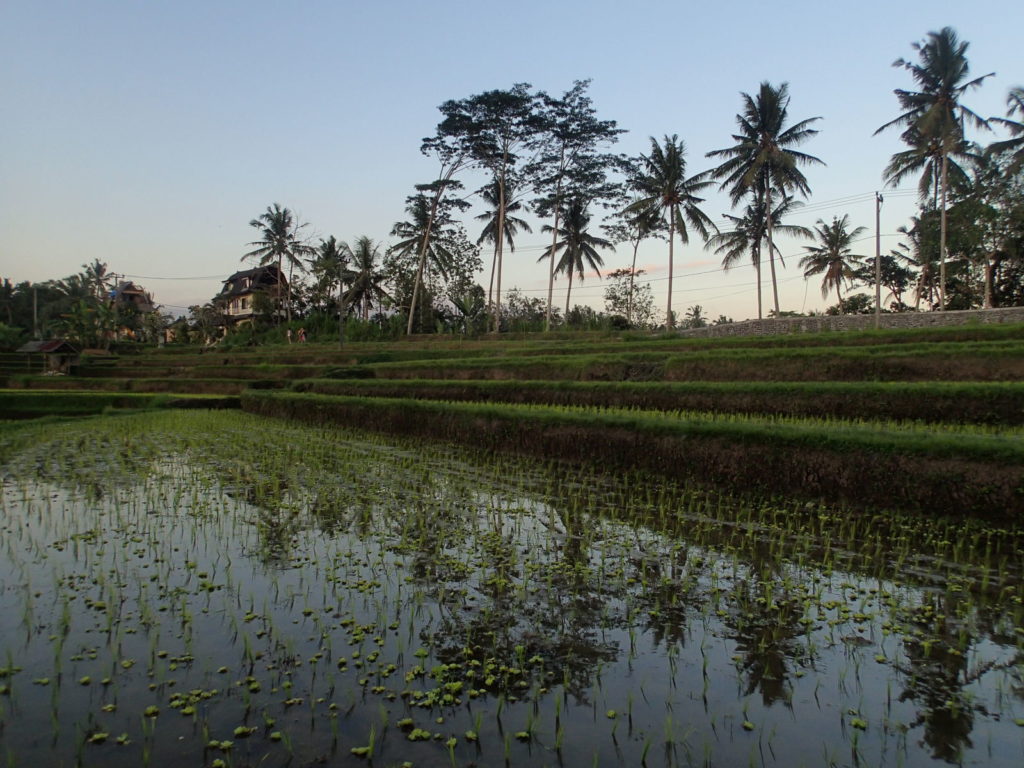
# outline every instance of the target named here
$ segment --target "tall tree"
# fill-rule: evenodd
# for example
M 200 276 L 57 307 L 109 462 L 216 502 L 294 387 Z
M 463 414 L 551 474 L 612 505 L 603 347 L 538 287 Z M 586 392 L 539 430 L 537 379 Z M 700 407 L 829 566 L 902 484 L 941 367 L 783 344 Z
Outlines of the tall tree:
M 632 325 L 634 317 L 635 278 L 645 271 L 636 269 L 636 264 L 639 246 L 647 238 L 660 236 L 665 227 L 665 223 L 658 209 L 651 207 L 630 211 L 629 206 L 638 201 L 634 199 L 630 202 L 626 202 L 626 209 L 622 209 L 613 214 L 610 223 L 601 226 L 614 244 L 629 243 L 632 249 L 632 259 L 627 282 L 625 315 L 628 324 Z
M 705 247 L 713 250 L 716 255 L 721 255 L 723 271 L 729 271 L 748 251 L 754 268 L 757 296 L 758 320 L 763 318 L 761 267 L 761 250 L 767 239 L 767 217 L 764 200 L 755 198 L 747 204 L 742 217 L 724 213 L 724 218 L 732 225 L 730 230 L 721 231 L 709 238 Z M 811 238 L 813 233 L 805 226 L 782 223 L 783 217 L 803 204 L 786 194 L 776 206 L 771 215 L 774 231 L 796 237 Z M 784 267 L 781 251 L 773 241 L 771 247 Z
M 92 263 L 82 265 L 82 280 L 92 296 L 98 303 L 107 299 L 111 290 L 114 286 L 114 277 L 109 271 L 107 264 L 96 259 Z
M 450 196 L 439 200 L 435 206 L 430 197 L 421 193 L 407 198 L 408 220 L 396 222 L 390 234 L 400 239 L 388 249 L 384 262 L 384 273 L 391 285 L 393 302 L 414 312 L 411 323 L 407 322 L 407 333 L 427 330 L 433 327 L 431 316 L 435 309 L 432 302 L 446 290 L 461 291 L 472 281 L 468 276 L 480 270 L 479 248 L 468 241 L 462 224 L 454 220 L 451 211 L 463 207 L 463 201 Z M 415 283 L 409 277 L 416 274 Z
M 352 249 L 345 243 L 338 242 L 333 235 L 326 239 L 322 239 L 317 249 L 316 255 L 310 262 L 310 269 L 314 277 L 314 297 L 322 309 L 326 309 L 332 303 L 336 301 L 338 309 L 338 321 L 339 345 L 344 344 L 344 328 L 347 312 L 345 300 L 345 285 L 353 276 L 348 267 Z
M 246 254 L 241 259 L 258 259 L 259 265 L 276 264 L 278 276 L 278 302 L 280 298 L 280 282 L 283 275 L 283 266 L 286 261 L 289 267 L 289 277 L 286 293 L 286 307 L 287 321 L 291 322 L 291 285 L 295 267 L 304 270 L 303 259 L 313 256 L 317 251 L 300 237 L 301 230 L 307 226 L 299 222 L 290 210 L 275 202 L 262 214 L 249 222 L 250 226 L 258 230 L 261 239 L 248 243 L 254 249 Z
M 586 267 L 594 270 L 597 277 L 600 278 L 600 268 L 604 262 L 597 249 L 614 249 L 613 244 L 607 240 L 590 234 L 587 230 L 591 219 L 587 212 L 588 202 L 580 198 L 574 198 L 568 201 L 562 216 L 562 223 L 551 246 L 544 252 L 538 261 L 544 261 L 561 251 L 560 257 L 555 268 L 556 272 L 567 274 L 569 279 L 567 292 L 565 313 L 568 318 L 570 306 L 570 299 L 574 274 L 583 281 Z M 544 225 L 542 231 L 549 232 L 553 228 L 549 225 Z
M 600 151 L 602 147 L 613 144 L 625 130 L 617 128 L 615 121 L 597 119 L 596 111 L 587 92 L 590 80 L 577 81 L 560 99 L 543 95 L 541 152 L 528 171 L 540 196 L 534 202 L 534 208 L 540 217 L 551 216 L 554 220 L 550 228 L 554 243 L 559 227 L 559 220 L 565 198 L 570 197 L 600 198 L 604 194 L 600 187 L 614 158 Z M 549 262 L 547 309 L 544 329 L 550 330 L 552 316 L 555 267 L 554 254 L 552 250 Z
M 312 295 L 311 303 L 319 309 L 326 309 L 343 291 L 348 268 L 350 250 L 345 242 L 339 242 L 333 235 L 321 240 L 315 251 L 315 255 L 309 261 L 309 270 L 313 277 Z
M 367 236 L 359 236 L 350 247 L 352 270 L 351 282 L 345 298 L 345 305 L 353 307 L 360 307 L 363 321 L 369 319 L 371 306 L 376 302 L 379 306 L 388 295 L 383 286 L 384 277 L 379 268 L 380 246 Z
M 731 137 L 736 141 L 733 146 L 709 152 L 708 157 L 724 158 L 724 162 L 712 171 L 713 178 L 721 180 L 721 188 L 729 192 L 734 207 L 751 194 L 754 200 L 764 200 L 765 224 L 775 312 L 776 316 L 780 315 L 774 247 L 773 196 L 778 195 L 809 195 L 810 188 L 800 166 L 825 165 L 820 159 L 794 149 L 819 133 L 811 125 L 821 117 L 807 118 L 787 127 L 790 97 L 787 82 L 775 87 L 763 81 L 756 96 L 741 92 L 743 111 L 735 117 L 739 131 Z
M 830 224 L 819 219 L 814 229 L 817 245 L 804 247 L 805 253 L 799 264 L 804 270 L 805 279 L 819 274 L 823 275 L 821 291 L 822 298 L 826 298 L 831 288 L 835 289 L 840 308 L 842 308 L 841 286 L 844 282 L 854 279 L 856 267 L 865 256 L 853 254 L 851 246 L 854 240 L 867 230 L 863 226 L 850 230 L 848 214 L 840 218 L 835 216 Z
M 633 182 L 640 199 L 628 207 L 626 211 L 658 210 L 664 215 L 668 226 L 669 256 L 669 267 L 666 318 L 666 327 L 673 328 L 672 297 L 674 266 L 674 242 L 677 231 L 682 245 L 689 242 L 687 222 L 707 241 L 711 229 L 717 231 L 717 227 L 698 205 L 705 200 L 699 194 L 712 185 L 705 172 L 690 177 L 686 176 L 685 143 L 676 135 L 664 137 L 662 145 L 652 136 L 650 154 L 641 157 L 642 170 Z
M 447 277 L 453 257 L 447 246 L 450 234 L 449 230 L 453 224 L 448 207 L 454 203 L 452 199 L 442 200 L 437 204 L 427 195 L 420 193 L 407 198 L 406 211 L 410 219 L 395 223 L 391 231 L 391 235 L 400 239 L 388 249 L 389 254 L 404 257 L 419 253 L 423 271 L 432 267 Z M 418 267 L 418 280 L 421 286 L 424 280 L 423 273 Z
M 977 128 L 988 128 L 988 122 L 962 104 L 961 100 L 967 91 L 978 88 L 991 73 L 969 80 L 969 66 L 966 54 L 969 43 L 959 40 L 953 28 L 945 27 L 938 32 L 929 32 L 925 41 L 911 44 L 918 55 L 918 61 L 910 61 L 900 58 L 892 65 L 907 70 L 919 89 L 915 91 L 899 89 L 894 91 L 903 113 L 876 130 L 875 135 L 891 127 L 903 128 L 902 139 L 913 148 L 925 147 L 938 155 L 940 196 L 940 276 L 939 287 L 940 309 L 945 308 L 947 204 L 950 155 L 963 147 L 965 123 L 969 122 Z
M 989 120 L 1003 126 L 1010 134 L 1011 138 L 1006 140 L 993 143 L 988 148 L 989 152 L 1000 154 L 1009 152 L 1010 162 L 1007 168 L 1007 173 L 1012 175 L 1024 169 L 1024 122 L 1012 119 L 1019 114 L 1024 121 L 1024 87 L 1016 86 L 1011 89 L 1007 97 L 1007 118 L 994 117 Z
M 416 186 L 420 193 L 428 196 L 429 201 L 410 305 L 406 335 L 412 335 L 416 306 L 426 267 L 431 231 L 439 211 L 443 216 L 446 208 L 443 204 L 453 202 L 445 195 L 462 188 L 461 182 L 455 178 L 457 174 L 473 165 L 476 161 L 473 151 L 473 143 L 466 137 L 471 127 L 460 113 L 445 108 L 451 103 L 447 102 L 439 107 L 444 119 L 437 125 L 434 136 L 425 138 L 421 145 L 421 153 L 434 158 L 439 165 L 438 176 L 433 182 Z M 461 206 L 463 201 L 454 201 L 454 205 Z
M 883 173 L 883 179 L 887 187 L 898 187 L 907 176 L 920 175 L 918 185 L 919 199 L 923 204 L 930 199 L 932 207 L 938 208 L 942 176 L 943 156 L 941 150 L 941 142 L 935 138 L 926 138 L 915 132 L 909 132 L 904 139 L 910 148 L 893 154 Z M 967 141 L 962 141 L 946 154 L 947 181 L 951 190 L 963 188 L 970 181 L 965 166 L 971 160 L 973 145 Z
M 929 225 L 929 220 L 934 218 L 936 211 L 921 211 L 921 216 L 911 216 L 910 225 L 901 225 L 896 231 L 905 239 L 890 253 L 894 258 L 916 272 L 915 297 L 915 311 L 919 310 L 922 299 L 926 299 L 930 308 L 934 308 L 938 295 L 938 275 L 939 251 L 937 238 L 933 236 L 934 227 Z
M 515 215 L 523 210 L 524 204 L 517 196 L 516 183 L 510 179 L 506 180 L 504 199 L 504 212 L 498 210 L 502 198 L 501 191 L 496 180 L 492 182 L 480 190 L 481 198 L 491 209 L 475 217 L 476 220 L 486 223 L 476 242 L 478 246 L 488 241 L 494 245 L 491 273 L 491 280 L 488 292 L 488 301 L 492 301 L 494 277 L 498 254 L 498 227 L 500 222 L 504 228 L 503 238 L 508 244 L 510 253 L 514 253 L 514 238 L 521 231 L 532 233 L 529 223 Z
M 506 207 L 507 182 L 525 153 L 530 152 L 536 147 L 545 120 L 538 109 L 542 95 L 530 93 L 530 84 L 520 83 L 507 90 L 492 90 L 460 100 L 448 101 L 439 107 L 445 117 L 439 127 L 440 131 L 458 141 L 458 145 L 466 150 L 473 161 L 489 170 L 498 190 L 497 253 L 495 275 L 496 289 L 493 315 L 494 329 L 498 328 L 500 313 L 504 237 L 505 233 L 504 218 Z

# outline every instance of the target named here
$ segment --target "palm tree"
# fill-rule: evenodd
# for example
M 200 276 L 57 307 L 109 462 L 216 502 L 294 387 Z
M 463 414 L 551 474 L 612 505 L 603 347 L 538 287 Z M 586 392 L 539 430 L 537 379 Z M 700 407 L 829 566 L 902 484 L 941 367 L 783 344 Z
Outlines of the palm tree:
M 341 295 L 348 270 L 348 261 L 351 254 L 349 246 L 343 242 L 339 242 L 333 235 L 326 239 L 322 239 L 316 249 L 315 256 L 309 260 L 309 268 L 316 282 L 315 287 L 317 293 L 322 297 L 331 297 L 335 295 Z M 321 299 L 326 304 L 330 299 Z
M 490 285 L 488 291 L 488 304 L 492 298 L 495 270 L 498 254 L 498 231 L 499 221 L 503 222 L 504 231 L 503 240 L 508 243 L 510 253 L 514 253 L 514 237 L 522 231 L 532 234 L 532 229 L 526 221 L 513 215 L 523 210 L 523 203 L 515 198 L 515 184 L 511 179 L 507 179 L 505 185 L 505 195 L 501 194 L 498 181 L 494 180 L 480 191 L 481 198 L 487 203 L 491 210 L 474 217 L 479 221 L 486 222 L 476 244 L 481 245 L 485 242 L 494 243 L 494 249 Z M 501 199 L 506 203 L 503 217 L 499 208 Z
M 82 264 L 82 281 L 97 302 L 101 302 L 106 299 L 113 285 L 114 276 L 108 270 L 108 265 L 95 259 L 92 264 Z
M 587 201 L 580 198 L 572 198 L 563 211 L 555 242 L 540 256 L 538 263 L 548 259 L 562 250 L 562 254 L 555 268 L 556 273 L 567 273 L 569 278 L 565 313 L 568 318 L 571 292 L 574 274 L 578 274 L 580 281 L 584 279 L 585 262 L 600 279 L 600 268 L 604 264 L 602 256 L 597 252 L 597 248 L 610 249 L 614 247 L 610 241 L 589 234 L 587 230 L 590 220 L 587 210 Z M 544 225 L 541 231 L 549 233 L 556 232 L 551 225 Z
M 724 214 L 724 218 L 732 224 L 732 229 L 717 233 L 708 240 L 705 247 L 713 249 L 715 254 L 723 256 L 722 265 L 724 271 L 728 271 L 744 255 L 749 252 L 756 276 L 758 319 L 763 317 L 761 282 L 761 249 L 767 234 L 766 226 L 768 218 L 763 200 L 755 199 L 746 206 L 743 216 Z M 774 209 L 771 218 L 774 223 L 774 230 L 796 237 L 812 238 L 811 230 L 801 225 L 782 224 L 781 220 L 787 213 L 803 205 L 787 194 Z M 773 241 L 771 248 L 784 267 L 781 251 Z
M 1011 159 L 1007 171 L 1008 176 L 1014 174 L 1024 167 L 1024 123 L 1011 119 L 1019 113 L 1024 119 L 1024 87 L 1017 86 L 1011 89 L 1007 97 L 1007 118 L 994 117 L 989 120 L 1000 124 L 1010 132 L 1012 138 L 994 143 L 988 147 L 988 151 L 993 153 L 1012 152 Z
M 918 55 L 917 63 L 899 58 L 893 65 L 908 70 L 920 90 L 912 91 L 898 89 L 894 90 L 903 113 L 875 131 L 875 135 L 891 127 L 904 127 L 901 139 L 912 147 L 929 147 L 929 152 L 937 153 L 941 197 L 940 242 L 940 281 L 939 286 L 940 310 L 945 307 L 947 206 L 949 166 L 949 156 L 962 148 L 964 140 L 964 123 L 971 122 L 976 128 L 988 128 L 988 122 L 960 103 L 967 90 L 979 87 L 992 73 L 968 80 L 969 68 L 966 52 L 969 43 L 960 41 L 952 28 L 945 27 L 938 32 L 930 32 L 924 42 L 911 44 Z
M 442 201 L 420 193 L 407 198 L 406 212 L 411 216 L 409 220 L 395 223 L 390 234 L 401 239 L 388 249 L 388 254 L 401 259 L 415 256 L 418 264 L 409 310 L 406 334 L 412 334 L 416 309 L 424 287 L 425 277 L 432 266 L 447 281 L 457 258 L 450 248 L 454 233 L 450 210 L 452 206 L 461 207 L 461 203 L 450 199 Z
M 806 196 L 810 193 L 809 183 L 799 167 L 816 164 L 825 165 L 820 159 L 793 149 L 818 133 L 811 125 L 821 117 L 809 118 L 787 127 L 789 98 L 787 82 L 775 88 L 769 82 L 762 82 L 756 98 L 742 92 L 743 111 L 735 117 L 739 131 L 731 137 L 736 142 L 733 146 L 709 152 L 706 156 L 725 158 L 724 162 L 712 171 L 713 177 L 721 180 L 721 189 L 729 192 L 734 207 L 751 194 L 755 201 L 763 199 L 775 312 L 777 317 L 780 312 L 775 264 L 774 229 L 772 199 L 774 194 L 786 195 L 797 193 Z
M 670 329 L 674 323 L 672 308 L 672 290 L 674 266 L 674 241 L 677 230 L 682 244 L 689 243 L 687 222 L 696 229 L 706 241 L 710 230 L 718 231 L 713 222 L 698 206 L 705 200 L 697 194 L 710 187 L 712 183 L 706 180 L 706 172 L 686 178 L 685 143 L 674 134 L 671 138 L 665 135 L 662 146 L 651 136 L 651 153 L 641 158 L 643 168 L 633 183 L 641 199 L 626 208 L 628 212 L 636 212 L 647 209 L 661 212 L 667 220 L 669 231 L 669 265 L 666 324 Z
M 921 299 L 926 299 L 930 306 L 934 304 L 938 293 L 936 275 L 938 263 L 937 245 L 927 233 L 935 228 L 929 228 L 921 218 L 912 215 L 909 226 L 903 225 L 897 228 L 897 232 L 905 238 L 905 242 L 899 243 L 897 248 L 890 251 L 890 256 L 898 263 L 902 262 L 909 269 L 918 270 L 915 291 L 915 312 L 920 308 Z
M 255 248 L 243 256 L 242 260 L 249 258 L 258 259 L 261 266 L 273 263 L 277 265 L 278 283 L 278 301 L 280 297 L 280 284 L 283 262 L 287 260 L 289 267 L 289 275 L 286 304 L 287 320 L 291 322 L 291 282 L 295 267 L 304 268 L 302 258 L 315 255 L 315 249 L 299 238 L 299 232 L 306 225 L 300 224 L 288 208 L 283 208 L 279 203 L 275 203 L 262 214 L 249 222 L 250 226 L 258 230 L 261 236 L 259 240 L 248 243 Z
M 893 154 L 883 173 L 883 179 L 888 187 L 897 187 L 908 176 L 920 174 L 918 186 L 919 197 L 922 203 L 931 197 L 932 206 L 938 208 L 939 196 L 941 188 L 942 164 L 941 142 L 935 138 L 927 139 L 912 131 L 908 131 L 905 140 L 910 149 Z M 951 189 L 962 189 L 970 180 L 963 166 L 975 156 L 976 147 L 968 142 L 962 141 L 947 154 L 947 179 Z
M 862 226 L 849 231 L 849 216 L 844 214 L 842 218 L 835 217 L 830 225 L 819 218 L 813 232 L 819 243 L 815 246 L 805 246 L 806 255 L 802 258 L 799 265 L 804 269 L 804 279 L 820 274 L 824 275 L 822 283 L 822 299 L 826 297 L 831 288 L 835 288 L 840 309 L 842 311 L 841 285 L 846 280 L 853 279 L 855 263 L 865 257 L 851 253 L 851 243 L 867 229 Z
M 347 267 L 352 253 L 350 248 L 345 242 L 338 242 L 333 235 L 326 239 L 322 239 L 317 249 L 315 258 L 310 260 L 310 269 L 316 280 L 316 295 L 324 308 L 329 306 L 336 292 L 337 298 L 339 322 L 339 345 L 343 343 L 343 333 L 346 313 L 345 296 L 345 283 L 354 276 Z
M 13 311 L 16 294 L 15 286 L 9 278 L 4 278 L 0 287 L 0 304 L 3 308 L 7 318 L 6 322 L 8 326 L 13 326 Z
M 383 288 L 384 276 L 378 270 L 379 244 L 375 244 L 369 236 L 360 236 L 354 241 L 354 246 L 349 249 L 351 261 L 353 267 L 350 284 L 344 300 L 346 306 L 361 306 L 363 321 L 369 320 L 370 306 L 375 302 L 379 305 L 383 299 L 390 297 Z

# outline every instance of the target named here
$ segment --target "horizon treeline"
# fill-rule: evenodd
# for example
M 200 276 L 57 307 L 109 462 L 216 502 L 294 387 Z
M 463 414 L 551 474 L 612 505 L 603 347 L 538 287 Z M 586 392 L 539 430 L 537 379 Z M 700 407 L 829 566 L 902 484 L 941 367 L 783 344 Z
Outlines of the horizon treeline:
M 356 335 L 549 329 L 555 326 L 641 328 L 691 326 L 708 322 L 700 304 L 691 305 L 681 319 L 673 309 L 675 247 L 696 240 L 720 259 L 723 271 L 747 263 L 755 272 L 757 317 L 790 315 L 780 304 L 778 286 L 779 236 L 805 241 L 799 264 L 806 280 L 819 279 L 822 297 L 836 297 L 831 313 L 986 308 L 1024 304 L 1024 87 L 1010 88 L 1005 116 L 982 117 L 968 107 L 969 96 L 992 75 L 971 76 L 966 43 L 948 26 L 911 45 L 914 57 L 895 61 L 907 87 L 895 89 L 894 117 L 875 132 L 898 131 L 904 146 L 881 172 L 887 188 L 916 180 L 919 210 L 899 230 L 901 243 L 886 252 L 871 247 L 868 227 L 841 214 L 808 228 L 789 221 L 813 194 L 804 169 L 826 163 L 812 152 L 821 119 L 791 105 L 790 84 L 764 82 L 739 97 L 734 133 L 703 158 L 688 157 L 685 140 L 675 133 L 649 138 L 649 151 L 634 157 L 614 152 L 622 130 L 614 120 L 600 119 L 583 79 L 557 97 L 524 83 L 443 102 L 434 133 L 423 140 L 419 151 L 434 162 L 434 174 L 409 190 L 404 217 L 390 229 L 391 246 L 364 234 L 347 243 L 332 235 L 315 241 L 290 209 L 276 202 L 250 222 L 257 235 L 240 260 L 277 267 L 281 289 L 257 311 L 248 335 L 300 323 L 316 332 L 331 333 L 341 317 Z M 37 285 L 4 281 L 0 317 L 6 338 L 39 327 L 25 324 L 26 294 L 44 295 L 44 329 L 96 337 L 113 321 L 101 309 L 106 265 L 98 261 L 76 276 Z M 541 297 L 502 288 L 505 266 L 522 234 L 534 232 L 526 214 L 535 217 L 547 242 L 535 268 L 548 279 Z M 663 240 L 668 271 L 663 313 L 656 316 L 653 284 L 636 265 L 638 248 L 647 239 Z M 176 321 L 185 336 L 209 340 L 221 334 L 223 318 L 215 299 Z M 574 284 L 607 275 L 604 312 L 571 303 Z M 728 195 L 730 212 L 710 212 L 706 199 L 715 190 Z M 633 261 L 609 270 L 604 259 L 623 246 Z M 554 292 L 556 277 L 562 280 L 564 303 Z M 474 200 L 484 211 L 466 221 Z M 981 144 L 997 128 L 1005 137 Z

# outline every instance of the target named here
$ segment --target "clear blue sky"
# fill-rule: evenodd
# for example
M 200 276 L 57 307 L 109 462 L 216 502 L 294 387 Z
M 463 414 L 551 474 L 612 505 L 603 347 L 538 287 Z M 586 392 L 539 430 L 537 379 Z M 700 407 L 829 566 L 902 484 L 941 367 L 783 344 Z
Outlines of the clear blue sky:
M 829 165 L 807 172 L 814 193 L 797 224 L 849 213 L 854 224 L 873 227 L 873 204 L 867 195 L 880 186 L 882 167 L 899 146 L 897 132 L 873 138 L 872 131 L 898 113 L 893 88 L 912 86 L 906 73 L 890 66 L 929 31 L 952 25 L 967 42 L 973 74 L 998 73 L 964 101 L 982 115 L 1003 115 L 1007 89 L 1024 81 L 1020 42 L 1024 11 L 1016 0 L 762 3 L 745 0 L 707 5 L 675 1 L 421 2 L 136 2 L 10 0 L 0 5 L 0 275 L 16 281 L 63 277 L 97 257 L 117 272 L 134 276 L 171 310 L 211 299 L 254 237 L 248 221 L 276 201 L 298 212 L 316 234 L 348 240 L 363 234 L 385 241 L 415 183 L 430 180 L 435 168 L 417 152 L 421 138 L 433 132 L 440 102 L 522 82 L 559 94 L 577 79 L 592 78 L 591 95 L 601 116 L 628 130 L 617 148 L 634 155 L 647 149 L 649 136 L 677 133 L 688 143 L 691 172 L 709 167 L 705 152 L 728 145 L 742 91 L 754 92 L 760 81 L 790 82 L 792 119 L 822 115 L 821 134 L 804 147 Z M 749 266 L 722 275 L 715 258 L 693 242 L 677 256 L 674 308 L 700 304 L 712 318 L 722 313 L 741 319 L 757 314 Z M 534 262 L 546 243 L 537 226 L 507 263 L 503 284 L 542 294 L 545 272 Z M 806 287 L 796 267 L 800 246 L 786 243 L 787 265 L 781 286 L 783 309 L 823 308 L 817 280 Z M 891 195 L 884 209 L 882 232 L 890 234 L 913 212 L 913 197 Z M 640 253 L 663 304 L 666 246 L 651 244 Z M 590 276 L 574 294 L 600 308 L 601 284 Z M 717 221 L 730 207 L 725 197 L 714 195 L 705 209 Z M 626 249 L 605 259 L 609 269 L 629 264 Z

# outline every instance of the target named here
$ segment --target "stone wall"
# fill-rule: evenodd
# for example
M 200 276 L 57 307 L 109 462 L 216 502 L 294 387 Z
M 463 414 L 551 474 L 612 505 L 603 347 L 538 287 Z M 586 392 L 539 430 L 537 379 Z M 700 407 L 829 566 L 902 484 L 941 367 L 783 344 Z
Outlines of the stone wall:
M 772 335 L 854 330 L 859 331 L 876 329 L 875 315 L 858 315 L 799 317 L 788 317 L 746 321 L 695 329 L 680 330 L 679 335 L 689 337 L 711 337 Z M 1024 306 L 983 310 L 911 312 L 882 314 L 879 319 L 879 327 L 883 329 L 902 329 L 947 326 L 958 326 L 982 324 L 1024 323 Z

